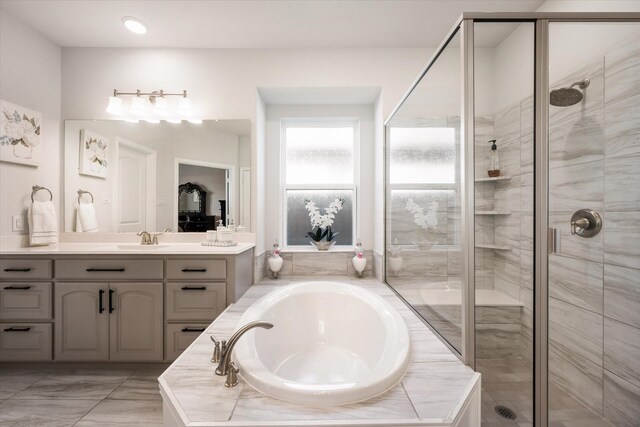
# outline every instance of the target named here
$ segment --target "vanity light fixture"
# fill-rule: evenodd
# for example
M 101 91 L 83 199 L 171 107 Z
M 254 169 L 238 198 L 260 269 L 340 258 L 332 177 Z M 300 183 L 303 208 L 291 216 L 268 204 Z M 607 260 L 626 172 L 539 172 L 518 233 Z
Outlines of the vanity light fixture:
M 146 112 L 146 106 L 144 98 L 143 98 L 139 96 L 134 97 L 131 102 L 130 113 L 135 116 L 139 116 L 140 117 L 145 116 Z
M 143 22 L 136 18 L 128 16 L 124 16 L 121 20 L 125 27 L 130 31 L 136 34 L 143 34 L 147 33 L 147 27 Z
M 114 95 L 114 96 L 109 97 L 109 102 L 106 111 L 107 113 L 117 115 L 121 115 L 124 113 L 122 104 L 122 100 Z
M 162 90 L 147 92 L 143 92 L 139 89 L 134 92 L 120 92 L 114 89 L 113 96 L 110 96 L 106 111 L 111 114 L 115 115 L 124 116 L 123 119 L 130 122 L 137 122 L 141 119 L 150 123 L 159 123 L 162 119 L 169 123 L 178 124 L 185 120 L 195 124 L 202 124 L 202 119 L 192 116 L 191 109 L 190 100 L 187 96 L 187 91 L 183 89 L 182 93 L 166 93 Z M 128 115 L 125 115 L 125 109 L 122 102 L 121 96 L 133 96 L 129 109 Z M 172 97 L 179 96 L 175 111 L 171 108 L 166 97 Z

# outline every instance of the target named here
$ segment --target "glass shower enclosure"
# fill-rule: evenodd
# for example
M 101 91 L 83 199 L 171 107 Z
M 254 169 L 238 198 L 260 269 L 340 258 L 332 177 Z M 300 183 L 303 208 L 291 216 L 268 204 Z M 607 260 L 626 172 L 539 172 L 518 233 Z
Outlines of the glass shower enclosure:
M 507 423 L 528 425 L 638 426 L 640 421 L 640 191 L 640 14 L 564 13 L 501 14 L 473 13 L 460 18 L 385 124 L 385 281 L 464 362 L 482 374 L 482 423 L 487 426 Z

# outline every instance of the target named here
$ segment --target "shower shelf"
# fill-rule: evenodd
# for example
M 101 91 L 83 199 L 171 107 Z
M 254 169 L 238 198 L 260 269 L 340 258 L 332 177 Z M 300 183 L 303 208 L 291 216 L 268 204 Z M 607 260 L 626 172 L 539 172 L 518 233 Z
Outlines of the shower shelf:
M 511 215 L 511 213 L 510 211 L 506 211 L 486 210 L 478 210 L 474 212 L 477 215 Z
M 499 245 L 482 243 L 476 243 L 475 247 L 477 248 L 490 249 L 507 251 L 511 251 L 513 247 L 503 245 Z
M 511 176 L 500 176 L 498 177 L 475 178 L 475 182 L 486 182 L 503 181 L 510 180 L 511 178 Z

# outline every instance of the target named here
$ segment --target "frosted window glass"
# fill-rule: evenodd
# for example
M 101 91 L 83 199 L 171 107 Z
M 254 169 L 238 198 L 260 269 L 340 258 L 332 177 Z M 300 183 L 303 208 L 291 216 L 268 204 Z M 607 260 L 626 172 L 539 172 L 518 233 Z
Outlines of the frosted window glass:
M 455 136 L 455 128 L 447 127 L 392 127 L 390 131 L 390 183 L 395 184 L 455 184 L 455 163 L 456 159 Z
M 287 212 L 287 245 L 301 245 L 308 246 L 310 239 L 307 234 L 311 229 L 309 214 L 305 207 L 304 200 L 308 199 L 312 200 L 320 210 L 321 215 L 325 213 L 324 209 L 337 198 L 341 198 L 344 202 L 343 208 L 336 213 L 332 230 L 340 233 L 335 239 L 337 245 L 353 245 L 353 190 L 289 190 L 286 192 Z
M 285 135 L 286 141 L 286 184 L 300 185 L 307 184 L 352 184 L 354 180 L 354 127 L 287 127 Z

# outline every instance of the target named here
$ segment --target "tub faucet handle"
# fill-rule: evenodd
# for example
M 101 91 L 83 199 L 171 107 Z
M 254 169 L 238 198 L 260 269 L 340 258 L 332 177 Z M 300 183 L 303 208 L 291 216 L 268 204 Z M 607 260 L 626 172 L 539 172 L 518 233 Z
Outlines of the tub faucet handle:
M 210 337 L 214 344 L 214 348 L 213 353 L 211 360 L 212 363 L 218 363 L 220 362 L 222 353 L 226 350 L 226 341 L 222 340 L 218 342 L 212 334 Z
M 237 385 L 238 383 L 237 375 L 239 371 L 239 369 L 235 364 L 234 362 L 230 362 L 229 365 L 229 369 L 227 374 L 225 383 L 225 387 L 233 387 Z

